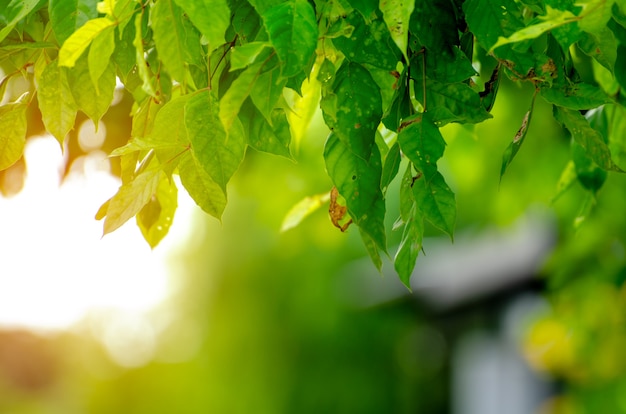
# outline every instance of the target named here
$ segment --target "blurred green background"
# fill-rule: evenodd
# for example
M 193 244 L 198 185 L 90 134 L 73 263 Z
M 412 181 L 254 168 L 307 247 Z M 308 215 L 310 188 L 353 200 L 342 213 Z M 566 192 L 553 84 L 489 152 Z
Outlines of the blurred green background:
M 250 151 L 230 187 L 230 199 L 222 224 L 196 210 L 192 234 L 170 254 L 170 298 L 141 320 L 129 319 L 122 313 L 90 318 L 68 330 L 43 333 L 7 328 L 0 332 L 0 413 L 477 413 L 503 412 L 572 413 L 626 413 L 625 296 L 626 177 L 611 173 L 593 208 L 588 210 L 589 193 L 578 184 L 553 202 L 561 174 L 569 160 L 570 140 L 552 118 L 552 108 L 539 97 L 525 144 L 500 182 L 501 153 L 514 136 L 531 101 L 533 89 L 504 80 L 491 120 L 476 126 L 449 125 L 442 129 L 448 145 L 440 167 L 457 196 L 458 215 L 457 246 L 429 227 L 414 279 L 413 294 L 400 285 L 387 262 L 383 276 L 369 263 L 355 227 L 343 234 L 331 225 L 324 206 L 293 229 L 280 233 L 281 222 L 291 207 L 306 196 L 328 192 L 332 184 L 325 174 L 322 151 L 327 132 L 318 114 L 294 154 L 297 162 Z M 429 267 L 442 270 L 464 248 L 497 232 L 506 234 L 533 214 L 542 217 L 539 225 L 548 235 L 550 248 L 538 263 L 530 263 L 516 285 L 481 286 L 478 280 L 464 300 L 439 307 L 427 288 L 420 288 L 421 260 L 431 259 Z M 505 398 L 508 381 L 513 389 L 529 389 L 515 410 Z M 104 344 L 97 332 L 108 323 L 119 327 L 110 331 L 118 353 L 111 357 L 111 341 Z M 388 229 L 398 216 L 396 193 L 392 188 L 388 201 Z M 154 336 L 149 357 L 144 358 L 144 330 Z M 520 298 L 532 298 L 533 306 L 519 307 Z M 392 233 L 390 243 L 392 253 L 401 235 Z M 619 164 L 622 159 L 619 144 L 612 148 Z M 513 380 L 520 371 L 525 379 L 520 383 Z M 479 273 L 486 261 L 473 263 Z M 510 276 L 504 267 L 500 282 Z

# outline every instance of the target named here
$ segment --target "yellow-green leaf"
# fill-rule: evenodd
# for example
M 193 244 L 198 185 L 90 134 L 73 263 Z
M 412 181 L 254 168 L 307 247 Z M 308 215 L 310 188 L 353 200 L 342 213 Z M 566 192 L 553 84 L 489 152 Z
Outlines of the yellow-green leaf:
M 177 206 L 177 188 L 174 182 L 164 174 L 160 174 L 157 189 L 148 202 L 140 211 L 136 217 L 137 223 L 145 239 L 152 248 L 155 248 L 159 243 L 167 234 L 172 224 Z
M 38 94 L 38 103 L 42 115 L 42 119 L 47 131 L 51 133 L 57 140 L 62 148 L 65 138 L 74 125 L 77 112 L 76 105 L 66 77 L 66 70 L 58 67 L 58 61 L 55 60 L 48 64 L 38 80 L 39 87 Z
M 0 106 L 0 170 L 4 170 L 14 164 L 22 155 L 25 144 L 25 139 L 27 124 L 26 110 L 28 105 L 26 101 L 28 94 L 26 93 L 15 102 Z
M 59 66 L 73 67 L 78 59 L 97 36 L 108 28 L 114 26 L 116 23 L 108 18 L 97 18 L 88 21 L 67 39 L 59 51 Z
M 280 231 L 284 232 L 299 225 L 304 219 L 317 210 L 325 203 L 329 201 L 330 193 L 324 193 L 306 197 L 293 206 L 286 215 L 283 220 Z

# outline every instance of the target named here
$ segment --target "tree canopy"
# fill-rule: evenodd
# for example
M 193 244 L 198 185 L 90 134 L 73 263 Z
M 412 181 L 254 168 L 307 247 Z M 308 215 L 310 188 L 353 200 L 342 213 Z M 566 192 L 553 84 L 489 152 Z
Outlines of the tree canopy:
M 107 234 L 134 217 L 148 243 L 154 247 L 166 235 L 176 210 L 177 187 L 172 175 L 178 175 L 183 187 L 204 211 L 219 219 L 227 205 L 227 185 L 244 158 L 248 147 L 290 159 L 318 105 L 330 130 L 323 153 L 327 171 L 333 186 L 328 195 L 307 198 L 289 213 L 286 226 L 293 226 L 327 200 L 331 222 L 342 231 L 356 225 L 370 258 L 380 269 L 383 255 L 392 255 L 398 276 L 407 286 L 422 245 L 425 225 L 433 226 L 453 238 L 456 216 L 456 198 L 437 164 L 445 156 L 446 142 L 439 128 L 451 123 L 476 124 L 489 120 L 502 77 L 534 87 L 517 132 L 503 152 L 500 171 L 501 180 L 524 143 L 538 98 L 552 105 L 554 117 L 571 136 L 571 155 L 557 189 L 557 198 L 577 181 L 588 194 L 579 217 L 586 217 L 609 172 L 624 172 L 618 165 L 623 153 L 624 96 L 621 88 L 626 85 L 626 0 L 592 0 L 432 0 L 426 1 L 308 0 L 76 0 L 3 0 L 0 6 L 0 67 L 5 74 L 0 84 L 0 171 L 19 161 L 28 135 L 28 111 L 39 111 L 44 128 L 64 146 L 80 112 L 97 124 L 108 113 L 118 84 L 132 100 L 132 130 L 110 154 L 120 160 L 121 188 L 97 211 Z M 388 250 L 385 220 L 388 198 L 399 198 L 399 213 L 393 228 L 403 234 L 396 252 Z M 26 78 L 30 86 L 17 97 L 7 85 Z M 398 193 L 388 191 L 396 177 L 400 180 Z

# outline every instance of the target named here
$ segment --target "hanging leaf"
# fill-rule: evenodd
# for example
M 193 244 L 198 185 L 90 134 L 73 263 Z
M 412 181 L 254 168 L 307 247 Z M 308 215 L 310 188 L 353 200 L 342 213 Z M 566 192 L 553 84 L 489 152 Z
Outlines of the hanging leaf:
M 16 102 L 10 103 L 0 106 L 0 170 L 4 170 L 12 165 L 21 157 L 24 150 L 27 126 L 27 119 L 26 114 L 28 93 L 24 93 Z
M 177 188 L 173 181 L 164 174 L 161 174 L 155 192 L 147 203 L 139 212 L 136 217 L 138 226 L 140 229 L 144 238 L 153 250 L 167 234 L 173 222 L 175 212 L 177 208 Z
M 58 61 L 54 60 L 47 65 L 38 81 L 40 88 L 38 96 L 38 102 L 40 110 L 42 114 L 42 120 L 46 128 L 57 140 L 63 149 L 65 138 L 74 125 L 77 113 L 77 108 L 70 88 L 66 76 L 66 71 L 58 67 Z

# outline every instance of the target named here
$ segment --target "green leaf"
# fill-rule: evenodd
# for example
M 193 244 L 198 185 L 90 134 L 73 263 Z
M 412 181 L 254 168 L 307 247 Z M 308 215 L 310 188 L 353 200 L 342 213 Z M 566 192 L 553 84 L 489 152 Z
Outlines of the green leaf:
M 314 10 L 307 0 L 290 0 L 274 6 L 262 13 L 263 20 L 271 41 L 282 64 L 282 76 L 286 78 L 292 77 L 302 71 L 314 54 L 317 44 L 318 29 Z
M 446 144 L 441 133 L 428 114 L 417 114 L 407 118 L 402 124 L 398 136 L 398 142 L 405 156 L 415 165 L 418 170 L 422 172 L 428 168 L 435 167 L 437 162 L 443 155 Z
M 372 146 L 370 159 L 366 160 L 356 155 L 339 139 L 335 133 L 330 133 L 324 151 L 324 156 L 328 173 L 340 195 L 345 198 L 349 214 L 353 220 L 375 243 L 378 249 L 386 252 L 386 238 L 384 224 L 385 204 L 380 187 L 382 169 L 380 155 L 376 146 Z
M 88 21 L 71 35 L 63 44 L 59 52 L 59 66 L 73 67 L 78 59 L 97 36 L 101 33 L 109 28 L 114 26 L 116 23 L 108 18 L 97 18 Z
M 2 42 L 14 28 L 18 22 L 34 11 L 36 7 L 40 2 L 40 0 L 12 0 L 7 4 L 3 1 L 2 8 L 2 15 L 6 21 L 6 26 L 0 29 L 0 42 Z
M 130 219 L 140 212 L 143 207 L 148 203 L 157 191 L 161 175 L 164 175 L 160 164 L 153 158 L 147 168 L 135 176 L 130 182 L 122 184 L 118 191 L 109 201 L 106 211 L 106 217 L 104 223 L 104 235 L 108 234 L 117 229 Z
M 444 125 L 450 122 L 465 123 L 478 123 L 483 121 L 492 117 L 485 109 L 481 103 L 479 94 L 465 83 L 447 83 L 430 80 L 426 80 L 426 100 L 423 99 L 423 89 L 418 85 L 415 86 L 416 97 L 426 109 L 432 119 L 440 125 Z
M 126 83 L 129 74 L 136 64 L 136 51 L 133 45 L 135 34 L 135 28 L 134 24 L 129 24 L 123 29 L 121 36 L 114 36 L 115 42 L 115 48 L 114 50 L 113 59 L 117 66 L 120 73 L 120 78 L 122 82 Z
M 412 14 L 410 20 L 409 25 L 412 35 L 417 36 L 422 46 L 426 47 L 430 52 L 434 53 L 438 56 L 452 53 L 455 45 L 459 45 L 459 39 L 455 9 L 453 2 L 444 0 L 415 1 L 415 9 Z
M 401 241 L 394 259 L 394 267 L 402 283 L 410 290 L 410 278 L 413 272 L 418 255 L 422 249 L 422 245 L 424 230 L 424 221 L 414 201 L 409 214 L 408 220 L 405 224 Z
M 359 232 L 364 245 L 369 256 L 372 261 L 380 273 L 382 270 L 382 260 L 380 254 L 379 249 L 375 241 L 370 237 L 368 233 L 363 230 L 363 228 L 359 227 Z
M 226 195 L 220 186 L 211 179 L 201 164 L 192 153 L 185 153 L 178 166 L 181 182 L 191 197 L 202 210 L 220 220 L 227 202 Z
M 230 71 L 241 69 L 243 69 L 252 64 L 253 64 L 259 55 L 266 47 L 271 46 L 268 42 L 253 42 L 232 48 L 230 52 Z
M 163 105 L 154 101 L 151 97 L 146 97 L 139 105 L 137 109 L 133 114 L 132 119 L 131 137 L 146 137 L 151 133 L 156 117 L 156 115 Z
M 376 18 L 366 23 L 361 13 L 356 12 L 352 12 L 343 20 L 349 25 L 355 27 L 349 37 L 341 36 L 332 39 L 333 44 L 344 54 L 349 61 L 364 64 L 368 64 L 388 70 L 394 70 L 401 56 L 383 19 L 374 14 Z
M 92 42 L 88 54 L 88 61 L 89 71 L 92 82 L 96 88 L 96 91 L 99 92 L 99 80 L 108 67 L 110 60 L 115 48 L 115 41 L 114 37 L 115 29 L 112 25 L 97 35 Z
M 611 100 L 601 88 L 585 83 L 576 83 L 578 84 L 566 85 L 560 88 L 541 88 L 541 96 L 548 102 L 555 105 L 571 109 L 580 110 L 585 110 L 598 107 L 604 104 L 611 103 Z
M 184 95 L 175 98 L 165 104 L 156 114 L 152 128 L 148 136 L 148 141 L 152 143 L 155 147 L 167 148 L 171 148 L 177 152 L 181 151 L 189 147 L 190 142 L 185 123 L 186 107 L 187 103 L 193 95 Z M 149 124 L 144 124 L 145 126 L 141 129 L 149 128 Z M 137 128 L 142 128 L 138 124 Z M 145 122 L 149 122 L 148 118 Z
M 499 47 L 506 44 L 520 42 L 526 40 L 534 39 L 546 32 L 569 23 L 577 22 L 578 18 L 573 13 L 567 10 L 560 10 L 547 6 L 545 16 L 539 16 L 538 19 L 542 23 L 533 24 L 517 31 L 508 37 L 499 37 L 497 42 L 491 47 L 490 52 Z
M 583 33 L 577 44 L 584 53 L 593 58 L 599 63 L 610 71 L 614 72 L 614 66 L 617 56 L 617 52 L 616 51 L 618 43 L 613 33 L 610 29 L 605 27 L 604 29 L 596 33 Z
M 24 93 L 16 102 L 7 104 L 0 106 L 0 170 L 4 170 L 14 164 L 22 155 L 24 149 L 27 127 L 27 119 L 26 112 L 28 105 L 27 98 L 29 93 Z
M 506 170 L 521 147 L 523 143 L 526 136 L 531 119 L 533 111 L 536 94 L 535 96 L 534 94 L 531 104 L 530 108 L 525 115 L 523 119 L 520 127 L 514 137 L 512 141 L 505 150 L 503 155 L 501 168 L 500 175 L 500 180 L 504 174 Z
M 278 67 L 273 70 L 260 74 L 250 89 L 250 97 L 252 101 L 268 122 L 272 123 L 272 114 L 275 107 L 283 96 L 283 90 L 286 84 L 286 80 L 280 76 L 280 71 Z
M 398 137 L 398 141 L 403 152 L 412 163 L 418 171 L 418 175 L 413 182 L 413 191 L 419 207 L 426 219 L 452 237 L 456 213 L 456 208 L 454 195 L 437 169 L 436 163 L 443 155 L 446 144 L 439 130 L 427 114 L 416 114 L 403 122 Z
M 409 22 L 415 5 L 415 1 L 393 0 L 382 0 L 379 4 L 389 31 L 393 40 L 405 57 L 405 61 L 410 61 L 407 54 L 409 31 Z
M 249 95 L 263 65 L 263 62 L 259 62 L 250 66 L 242 72 L 239 75 L 232 83 L 224 95 L 221 99 L 219 109 L 219 117 L 225 129 L 228 131 L 237 117 L 242 105 Z
M 400 147 L 397 141 L 389 150 L 384 162 L 381 181 L 381 189 L 384 195 L 386 193 L 388 185 L 393 181 L 398 172 L 401 161 L 401 156 Z
M 54 60 L 47 65 L 38 81 L 39 86 L 38 93 L 38 103 L 42 116 L 42 120 L 47 131 L 52 134 L 63 148 L 65 138 L 74 125 L 77 112 L 77 108 L 70 88 L 66 76 L 66 71 L 58 67 L 58 60 Z
M 137 224 L 141 231 L 144 238 L 153 250 L 167 234 L 172 224 L 177 207 L 177 188 L 174 182 L 164 174 L 160 174 L 156 191 L 152 196 L 148 202 L 139 212 L 136 217 Z
M 606 25 L 611 18 L 612 12 L 613 0 L 588 0 L 580 3 L 583 8 L 579 15 L 581 18 L 578 23 L 581 30 L 592 33 L 598 32 L 606 28 Z
M 322 108 L 325 122 L 355 155 L 368 160 L 375 141 L 375 134 L 382 117 L 382 100 L 378 86 L 368 71 L 361 64 L 350 62 L 344 62 L 336 73 L 332 88 L 332 94 L 324 96 L 322 103 Z
M 211 178 L 226 194 L 226 185 L 243 160 L 245 152 L 245 137 L 240 122 L 234 123 L 229 132 L 225 131 L 220 119 L 220 110 L 217 98 L 212 91 L 204 90 L 193 95 L 185 106 L 184 122 L 191 142 L 191 148 L 195 157 Z
M 588 121 L 577 111 L 572 110 L 556 106 L 554 106 L 554 118 L 569 130 L 573 138 L 586 152 L 593 161 L 600 167 L 606 170 L 622 172 L 621 168 L 613 162 L 609 148 L 600 132 L 591 127 Z
M 455 195 L 446 183 L 444 178 L 436 169 L 431 167 L 424 170 L 421 177 L 416 178 L 413 186 L 413 190 L 417 203 L 425 218 L 432 224 L 446 233 L 453 239 L 453 234 L 456 217 L 456 208 Z
M 209 49 L 213 50 L 225 42 L 224 36 L 226 31 L 230 24 L 229 18 L 231 14 L 226 0 L 176 0 L 176 2 L 184 11 L 194 25 L 207 40 L 209 45 Z
M 250 100 L 245 102 L 239 117 L 247 128 L 248 144 L 256 150 L 265 152 L 285 157 L 289 159 L 293 159 L 290 152 L 291 135 L 290 128 L 285 111 L 279 108 L 275 109 L 270 116 L 272 122 L 271 125 L 250 102 Z
M 142 14 L 137 14 L 135 17 L 134 27 L 135 25 L 135 35 L 133 43 L 135 50 L 135 60 L 137 67 L 137 71 L 142 81 L 142 90 L 149 95 L 155 98 L 160 99 L 160 98 L 155 90 L 150 70 L 145 59 L 145 53 L 143 43 L 142 20 Z
M 100 77 L 98 81 L 97 87 L 92 83 L 88 65 L 87 56 L 85 55 L 78 60 L 72 70 L 67 71 L 67 80 L 75 102 L 78 108 L 86 114 L 97 125 L 102 116 L 106 113 L 113 99 L 116 83 L 115 68 L 112 62 L 109 62 L 104 72 Z
M 308 216 L 319 209 L 324 204 L 328 202 L 330 197 L 329 193 L 324 193 L 311 196 L 308 196 L 301 200 L 292 207 L 286 215 L 283 220 L 280 231 L 284 232 L 297 226 Z
M 50 0 L 48 8 L 50 16 L 51 25 L 58 43 L 62 46 L 68 38 L 88 21 L 98 17 L 97 6 L 98 0 Z
M 412 188 L 414 180 L 411 171 L 413 170 L 410 163 L 406 169 L 400 187 L 400 204 L 401 222 L 404 226 L 402 238 L 394 259 L 394 267 L 400 279 L 406 287 L 410 289 L 410 280 L 419 252 L 422 248 L 422 243 L 424 231 L 424 218 L 416 203 Z
M 514 0 L 468 0 L 463 5 L 466 17 L 467 24 L 476 37 L 481 46 L 487 50 L 491 50 L 500 37 L 506 38 L 525 27 L 522 20 L 520 8 Z M 519 51 L 511 45 L 505 45 L 493 51 L 495 56 L 507 62 L 507 67 L 522 76 L 527 75 L 535 62 L 534 56 L 529 53 Z
M 154 39 L 160 58 L 173 78 L 183 84 L 187 79 L 187 66 L 191 64 L 202 65 L 202 53 L 199 34 L 187 19 L 183 15 L 182 9 L 172 0 L 159 0 L 151 10 L 150 14 Z

